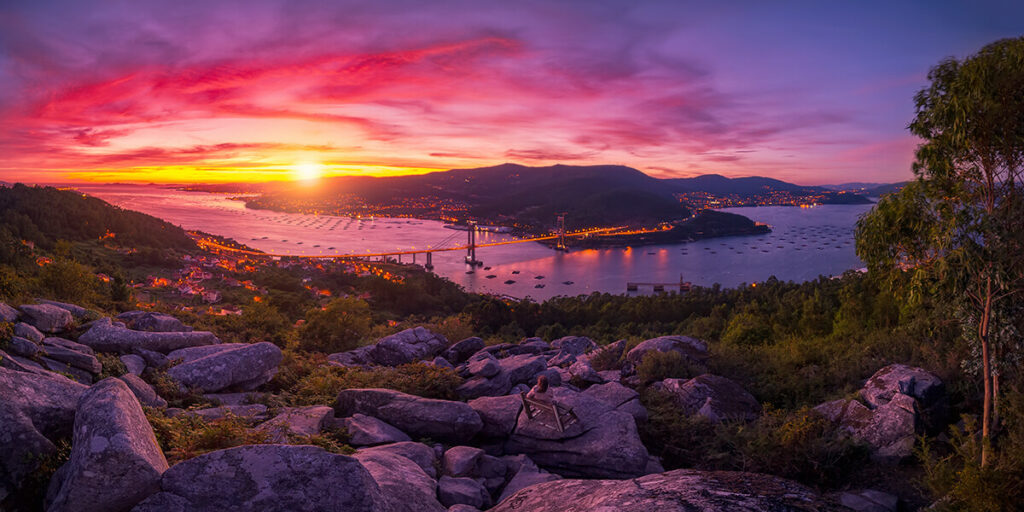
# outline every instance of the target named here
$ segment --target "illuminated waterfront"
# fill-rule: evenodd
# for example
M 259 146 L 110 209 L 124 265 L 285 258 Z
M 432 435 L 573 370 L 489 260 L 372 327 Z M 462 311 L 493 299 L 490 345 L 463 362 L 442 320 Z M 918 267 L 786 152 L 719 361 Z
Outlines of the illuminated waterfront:
M 774 231 L 766 235 L 718 238 L 683 244 L 577 251 L 562 254 L 535 242 L 478 249 L 478 257 L 485 264 L 469 275 L 462 251 L 438 252 L 432 257 L 436 272 L 474 291 L 543 299 L 558 295 L 571 295 L 595 292 L 625 293 L 626 282 L 678 282 L 680 275 L 696 284 L 732 286 L 765 279 L 773 275 L 780 279 L 800 281 L 862 267 L 853 250 L 853 227 L 858 216 L 869 209 L 871 205 L 830 205 L 813 208 L 773 207 L 731 208 L 727 210 L 773 226 Z M 402 251 L 427 248 L 449 238 L 461 246 L 467 233 L 443 228 L 441 222 L 409 219 L 380 218 L 370 219 L 294 214 L 245 209 L 244 204 L 222 195 L 138 186 L 88 186 L 79 188 L 119 206 L 148 213 L 191 230 L 196 229 L 231 238 L 258 249 L 274 253 L 303 255 Z M 477 240 L 480 244 L 510 239 L 507 234 L 477 233 Z

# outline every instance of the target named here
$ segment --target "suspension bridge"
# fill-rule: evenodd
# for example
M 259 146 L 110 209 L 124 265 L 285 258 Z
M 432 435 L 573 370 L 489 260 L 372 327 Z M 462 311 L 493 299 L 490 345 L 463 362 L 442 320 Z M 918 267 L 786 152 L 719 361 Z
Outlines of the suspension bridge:
M 416 257 L 421 254 L 425 256 L 424 269 L 433 269 L 432 258 L 434 252 L 466 251 L 466 263 L 474 267 L 484 265 L 476 256 L 477 249 L 497 246 L 555 240 L 555 250 L 567 250 L 566 240 L 570 238 L 593 236 L 614 236 L 631 235 L 661 231 L 664 227 L 644 229 L 629 228 L 624 226 L 587 229 L 569 232 L 565 230 L 564 214 L 559 214 L 556 232 L 549 235 L 481 243 L 477 242 L 476 235 L 478 230 L 474 222 L 470 222 L 466 231 L 466 244 L 459 244 L 458 239 L 462 236 L 460 232 L 456 232 L 435 244 L 431 245 L 424 249 L 413 249 L 366 253 L 322 254 L 283 254 L 250 250 L 231 246 L 205 236 L 198 232 L 188 232 L 201 248 L 225 252 L 262 257 L 271 257 L 313 259 L 362 259 L 367 260 L 379 258 L 383 261 L 389 258 L 396 258 L 400 263 L 402 256 L 411 256 L 412 263 L 416 263 Z

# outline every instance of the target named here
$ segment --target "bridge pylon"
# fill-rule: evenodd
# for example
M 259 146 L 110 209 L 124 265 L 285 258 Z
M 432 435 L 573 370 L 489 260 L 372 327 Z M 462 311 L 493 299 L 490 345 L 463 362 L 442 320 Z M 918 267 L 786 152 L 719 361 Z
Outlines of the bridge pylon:
M 557 215 L 557 224 L 556 233 L 558 236 L 556 243 L 555 250 L 564 251 L 568 252 L 568 248 L 565 242 L 566 238 L 565 220 L 566 212 L 559 212 Z
M 484 264 L 476 258 L 476 221 L 468 221 L 468 240 L 467 255 L 465 259 L 466 263 L 472 267 L 481 266 Z

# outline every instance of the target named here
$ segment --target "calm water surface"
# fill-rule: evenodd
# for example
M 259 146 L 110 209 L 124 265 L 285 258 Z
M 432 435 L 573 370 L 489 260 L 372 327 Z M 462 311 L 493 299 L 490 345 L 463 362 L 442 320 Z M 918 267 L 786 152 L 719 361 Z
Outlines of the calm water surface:
M 595 292 L 626 293 L 626 282 L 677 283 L 681 278 L 699 285 L 719 284 L 729 287 L 776 277 L 782 280 L 804 281 L 864 266 L 854 254 L 853 227 L 859 216 L 868 211 L 872 205 L 829 205 L 812 208 L 774 207 L 731 208 L 727 210 L 773 226 L 770 235 L 720 238 L 680 244 L 558 253 L 535 242 L 478 249 L 477 256 L 490 270 L 479 267 L 470 275 L 462 251 L 437 252 L 433 258 L 436 272 L 472 291 L 545 299 L 558 295 L 574 295 Z M 179 191 L 152 186 L 81 186 L 81 190 L 119 206 L 153 215 L 190 230 L 196 229 L 231 238 L 264 251 L 295 255 L 372 253 L 424 248 L 465 244 L 467 233 L 444 228 L 436 221 L 387 218 L 366 219 L 281 213 L 246 209 L 243 203 L 218 194 Z M 507 235 L 478 233 L 478 243 L 508 239 Z M 638 293 L 650 293 L 652 288 L 641 286 Z M 423 255 L 417 255 L 417 263 L 423 263 Z

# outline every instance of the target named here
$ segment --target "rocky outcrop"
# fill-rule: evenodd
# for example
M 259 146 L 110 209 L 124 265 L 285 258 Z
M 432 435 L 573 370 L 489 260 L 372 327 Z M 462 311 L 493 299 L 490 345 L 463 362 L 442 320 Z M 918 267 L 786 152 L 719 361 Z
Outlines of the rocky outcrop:
M 45 335 L 33 326 L 23 322 L 20 322 L 16 324 L 15 323 L 13 333 L 14 335 L 28 339 L 36 343 L 41 343 L 45 339 Z
M 79 338 L 79 342 L 89 346 L 98 351 L 105 352 L 130 353 L 134 348 L 138 348 L 163 353 L 167 353 L 180 348 L 206 345 L 219 344 L 220 340 L 210 332 L 203 331 L 183 332 L 149 332 L 132 330 L 118 325 L 114 325 L 109 318 L 104 318 L 93 323 L 91 327 Z
M 166 400 L 160 397 L 150 385 L 138 376 L 130 372 L 119 377 L 128 387 L 136 397 L 142 405 L 150 407 L 166 407 L 168 404 Z
M 700 415 L 714 422 L 733 420 L 749 421 L 757 418 L 761 410 L 761 406 L 754 397 L 736 383 L 723 377 L 708 374 L 704 374 L 692 379 L 666 379 L 652 387 L 669 393 L 675 402 L 688 415 Z
M 453 364 L 460 364 L 466 361 L 472 355 L 485 348 L 485 343 L 480 337 L 471 337 L 462 340 L 450 346 L 442 355 L 448 361 Z
M 391 425 L 376 418 L 360 414 L 355 414 L 352 416 L 344 419 L 345 428 L 349 436 L 349 444 L 357 447 L 411 441 L 408 435 Z
M 165 472 L 160 482 L 162 491 L 152 496 L 134 508 L 132 512 L 221 512 L 343 510 L 351 512 L 389 512 L 393 510 L 370 472 L 355 458 L 331 453 L 314 446 L 268 445 L 247 445 L 204 454 L 177 464 Z
M 948 400 L 943 383 L 939 377 L 921 368 L 898 364 L 892 364 L 879 370 L 868 379 L 860 391 L 860 395 L 870 408 L 879 408 L 891 401 L 896 395 L 901 394 L 912 397 L 917 401 L 923 427 L 933 432 L 940 430 L 945 427 L 948 414 Z
M 536 419 L 531 419 L 521 412 L 516 428 L 504 446 L 506 453 L 527 455 L 540 466 L 563 476 L 578 476 L 592 478 L 628 478 L 644 474 L 649 455 L 639 437 L 634 419 L 631 415 L 616 410 L 605 403 L 590 396 L 561 387 L 551 389 L 554 401 L 567 408 L 571 408 L 580 420 L 560 432 Z
M 12 307 L 7 304 L 0 302 L 0 321 L 5 322 L 16 322 L 20 316 L 20 313 L 16 309 Z
M 918 431 L 918 414 L 916 400 L 907 395 L 897 394 L 888 403 L 874 410 L 869 409 L 856 400 L 838 400 L 818 405 L 814 410 L 835 424 L 854 439 L 866 443 L 872 450 L 873 458 L 881 462 L 896 463 L 910 456 Z
M 649 352 L 678 352 L 691 362 L 698 363 L 703 363 L 709 356 L 706 343 L 695 338 L 684 336 L 663 336 L 643 341 L 626 353 L 623 371 L 631 374 Z
M 91 348 L 60 338 L 51 337 L 44 339 L 42 348 L 46 356 L 61 362 L 88 372 L 92 374 L 97 374 L 101 372 L 102 366 L 98 359 L 94 356 Z
M 167 415 L 172 417 L 181 414 L 199 417 L 209 421 L 217 420 L 228 416 L 232 416 L 254 420 L 262 420 L 267 418 L 267 407 L 262 404 L 250 404 L 246 405 L 229 405 L 198 409 L 183 410 L 179 409 L 175 410 L 167 409 Z
M 71 456 L 68 462 L 60 468 L 51 480 L 47 495 L 48 511 L 102 512 L 128 510 L 150 495 L 158 491 L 160 478 L 168 465 L 137 399 L 123 382 L 115 378 L 108 378 L 93 386 L 81 396 L 76 412 Z
M 508 457 L 509 461 L 509 472 L 513 475 L 503 489 L 497 501 L 499 503 L 520 490 L 530 486 L 546 482 L 563 479 L 561 476 L 542 470 L 531 460 L 525 456 L 519 456 L 515 457 Z
M 249 345 L 232 346 L 172 367 L 166 373 L 184 388 L 196 388 L 210 393 L 230 388 L 245 390 L 252 390 L 269 381 L 276 372 L 282 358 L 282 351 L 275 345 L 266 341 Z M 179 334 L 195 334 L 193 333 L 175 333 Z
M 707 472 L 684 469 L 627 480 L 559 480 L 528 487 L 508 497 L 491 511 L 496 512 L 530 511 L 535 512 L 586 512 L 600 510 L 623 512 L 645 512 L 655 510 L 662 512 L 739 512 L 794 511 L 838 512 L 846 509 L 827 500 L 808 488 L 791 481 L 768 475 L 738 472 Z
M 446 508 L 437 499 L 437 483 L 415 463 L 407 458 L 394 454 L 380 451 L 372 452 L 363 451 L 353 455 L 370 473 L 380 488 L 390 509 L 396 512 L 443 512 Z
M 522 400 L 519 394 L 493 397 L 481 397 L 468 402 L 469 406 L 478 413 L 483 422 L 483 427 L 480 433 L 483 437 L 496 438 L 506 438 L 512 433 L 517 423 L 522 406 Z
M 18 489 L 26 476 L 36 468 L 41 458 L 57 452 L 53 441 L 71 435 L 77 404 L 80 397 L 86 390 L 86 386 L 49 372 L 29 373 L 0 368 L 0 451 L 0 501 Z
M 415 327 L 380 339 L 374 344 L 363 347 L 350 351 L 328 355 L 328 360 L 343 366 L 366 365 L 397 366 L 419 360 L 430 360 L 439 355 L 448 345 L 447 339 L 422 327 Z
M 438 482 L 438 488 L 437 492 L 440 502 L 446 507 L 462 504 L 480 509 L 489 508 L 491 503 L 491 498 L 484 486 L 472 478 L 443 476 Z
M 118 314 L 117 319 L 125 323 L 128 328 L 139 331 L 160 332 L 189 332 L 193 330 L 191 327 L 184 325 L 181 321 L 174 317 L 163 313 L 139 311 L 131 311 Z
M 25 321 L 45 333 L 59 333 L 69 328 L 73 323 L 72 313 L 67 310 L 51 304 L 38 304 L 34 305 L 23 305 L 19 307 L 25 317 Z
M 287 443 L 290 438 L 297 437 L 301 438 L 320 434 L 326 424 L 333 416 L 333 409 L 326 406 L 311 406 L 307 407 L 285 407 L 273 418 L 261 424 L 257 429 L 269 433 L 271 442 L 278 443 Z
M 640 402 L 638 392 L 632 389 L 615 382 L 609 382 L 604 384 L 596 385 L 589 387 L 583 393 L 603 402 L 613 408 L 620 411 L 625 412 L 633 416 L 636 421 L 641 422 L 647 421 L 648 417 L 648 413 L 646 409 Z
M 337 417 L 348 417 L 359 413 L 375 417 L 392 425 L 409 435 L 415 437 L 428 437 L 439 440 L 456 443 L 468 441 L 482 429 L 483 423 L 479 415 L 468 405 L 462 402 L 428 399 L 386 389 L 349 389 L 340 391 L 335 408 Z
M 512 494 L 491 510 L 495 512 L 588 512 L 597 510 L 623 512 L 644 512 L 656 510 L 660 512 L 739 512 L 794 511 L 838 512 L 846 509 L 822 497 L 812 490 L 797 483 L 774 476 L 751 473 L 718 471 L 710 472 L 683 469 L 626 480 L 560 480 L 531 486 Z
M 19 356 L 31 358 L 42 353 L 42 347 L 29 339 L 18 336 L 13 336 L 8 343 L 8 348 L 12 354 Z
M 119 357 L 119 360 L 124 364 L 127 371 L 132 374 L 139 376 L 144 372 L 147 366 L 145 361 L 141 356 L 133 354 L 127 354 Z
M 419 466 L 426 474 L 432 478 L 436 478 L 437 472 L 435 466 L 437 462 L 437 456 L 434 449 L 424 444 L 415 442 L 408 441 L 359 449 L 358 453 L 387 453 L 407 458 Z

